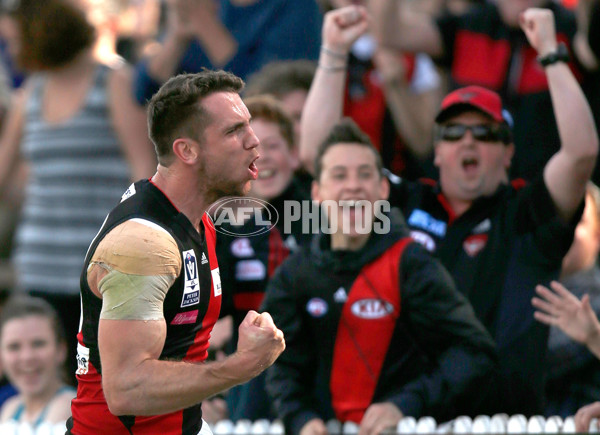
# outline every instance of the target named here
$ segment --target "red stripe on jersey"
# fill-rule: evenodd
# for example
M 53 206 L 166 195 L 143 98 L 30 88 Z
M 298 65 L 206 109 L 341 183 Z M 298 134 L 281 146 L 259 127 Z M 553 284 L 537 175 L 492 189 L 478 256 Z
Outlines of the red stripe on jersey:
M 497 90 L 502 86 L 505 80 L 511 57 L 511 50 L 509 42 L 505 40 L 494 40 L 490 36 L 466 30 L 461 30 L 456 33 L 452 69 L 452 77 L 460 84 L 475 84 Z
M 205 213 L 202 219 L 203 223 L 211 273 L 211 284 L 212 290 L 210 294 L 210 298 L 208 308 L 202 322 L 202 327 L 197 333 L 194 339 L 194 344 L 189 348 L 184 360 L 189 361 L 203 361 L 207 358 L 210 334 L 214 325 L 218 319 L 220 313 L 221 301 L 221 285 L 219 272 L 217 271 L 218 265 L 215 249 L 216 243 L 216 232 L 212 221 L 209 215 Z M 217 291 L 218 295 L 215 296 L 215 285 L 219 287 Z M 218 282 L 214 281 L 218 278 Z
M 238 310 L 253 310 L 257 311 L 264 298 L 265 293 L 263 291 L 259 292 L 247 292 L 234 294 L 233 297 L 234 307 Z
M 451 225 L 453 222 L 457 217 L 452 206 L 448 200 L 444 195 L 443 193 L 439 193 L 437 196 L 438 201 L 443 208 L 444 208 L 448 215 L 448 225 Z
M 351 288 L 341 314 L 333 355 L 330 384 L 333 408 L 338 420 L 360 423 L 366 410 L 371 403 L 383 364 L 388 351 L 400 309 L 399 265 L 403 250 L 413 239 L 403 238 L 397 242 L 381 256 L 363 268 Z

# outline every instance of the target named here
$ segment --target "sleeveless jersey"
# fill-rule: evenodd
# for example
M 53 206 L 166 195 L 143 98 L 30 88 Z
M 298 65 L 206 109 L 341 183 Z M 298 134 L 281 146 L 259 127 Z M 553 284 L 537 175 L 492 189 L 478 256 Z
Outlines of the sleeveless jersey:
M 109 214 L 87 253 L 81 280 L 82 315 L 78 340 L 78 394 L 72 405 L 72 422 L 67 423 L 73 434 L 81 435 L 103 433 L 120 434 L 198 434 L 202 425 L 201 404 L 179 411 L 157 416 L 115 416 L 110 413 L 103 394 L 101 380 L 102 373 L 97 336 L 102 300 L 92 292 L 87 282 L 86 271 L 95 250 L 100 242 L 111 229 L 130 219 L 144 219 L 168 231 L 177 243 L 182 259 L 182 269 L 178 277 L 168 291 L 163 308 L 167 328 L 165 344 L 159 359 L 177 360 L 200 362 L 207 358 L 210 332 L 219 315 L 221 302 L 221 285 L 215 249 L 216 234 L 209 216 L 205 214 L 202 223 L 204 238 L 199 234 L 184 214 L 180 213 L 163 193 L 148 180 L 142 180 L 130 186 L 123 196 L 120 204 Z

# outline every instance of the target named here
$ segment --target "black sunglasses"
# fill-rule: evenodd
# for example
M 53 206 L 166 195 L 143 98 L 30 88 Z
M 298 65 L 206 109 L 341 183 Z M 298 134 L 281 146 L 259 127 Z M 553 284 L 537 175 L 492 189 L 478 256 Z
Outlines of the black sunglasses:
M 497 142 L 510 143 L 510 132 L 507 126 L 496 126 L 487 124 L 475 125 L 453 124 L 446 125 L 440 125 L 437 129 L 437 139 L 451 142 L 461 140 L 468 130 L 470 131 L 474 138 L 479 141 L 486 142 Z

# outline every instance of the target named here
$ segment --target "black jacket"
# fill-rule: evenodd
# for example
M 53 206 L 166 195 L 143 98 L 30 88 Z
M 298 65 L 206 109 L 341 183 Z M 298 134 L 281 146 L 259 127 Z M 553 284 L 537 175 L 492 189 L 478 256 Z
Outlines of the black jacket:
M 267 390 L 274 400 L 278 414 L 284 421 L 287 433 L 298 433 L 306 422 L 314 418 L 360 421 L 370 403 L 392 402 L 406 415 L 416 416 L 429 415 L 442 420 L 461 414 L 477 414 L 478 389 L 487 386 L 486 378 L 495 365 L 495 349 L 491 338 L 476 318 L 467 300 L 457 291 L 445 269 L 418 244 L 407 238 L 407 230 L 398 217 L 392 216 L 389 234 L 372 234 L 366 245 L 359 251 L 330 251 L 330 238 L 325 235 L 315 237 L 311 246 L 288 257 L 276 272 L 270 283 L 261 309 L 270 313 L 286 338 L 286 349 L 267 373 Z

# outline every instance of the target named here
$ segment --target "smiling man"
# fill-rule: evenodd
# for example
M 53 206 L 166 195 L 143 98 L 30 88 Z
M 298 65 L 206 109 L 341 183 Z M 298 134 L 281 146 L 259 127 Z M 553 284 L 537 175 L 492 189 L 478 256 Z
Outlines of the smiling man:
M 455 414 L 475 414 L 478 410 L 478 399 L 485 393 L 478 388 L 492 371 L 495 357 L 492 340 L 476 318 L 469 303 L 455 288 L 447 272 L 426 250 L 408 236 L 408 230 L 397 212 L 385 216 L 389 225 L 379 225 L 384 219 L 376 210 L 376 202 L 386 198 L 389 190 L 388 180 L 382 174 L 381 158 L 367 136 L 348 118 L 335 126 L 319 150 L 315 165 L 316 174 L 312 192 L 313 200 L 327 205 L 331 234 L 318 234 L 310 245 L 293 254 L 284 261 L 269 283 L 262 309 L 271 312 L 286 336 L 288 347 L 267 374 L 267 388 L 289 434 L 326 434 L 325 421 L 334 417 L 341 421 L 352 421 L 360 425 L 359 433 L 375 435 L 390 427 L 394 427 L 404 415 L 431 415 L 441 420 L 451 418 Z

